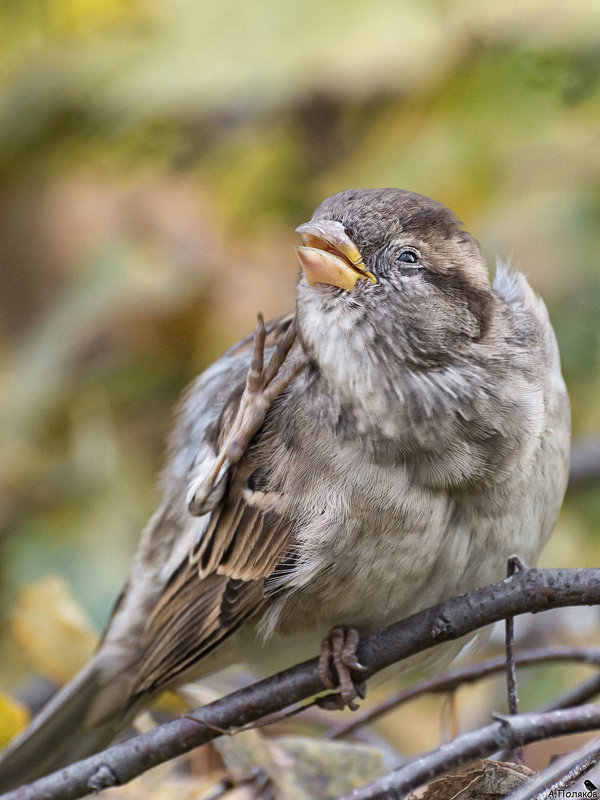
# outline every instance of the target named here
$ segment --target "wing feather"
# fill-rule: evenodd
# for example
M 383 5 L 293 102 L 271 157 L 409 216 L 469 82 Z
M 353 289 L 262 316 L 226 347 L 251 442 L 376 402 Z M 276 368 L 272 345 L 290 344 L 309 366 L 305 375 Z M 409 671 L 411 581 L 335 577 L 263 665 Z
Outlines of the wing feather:
M 277 493 L 254 490 L 251 479 L 253 468 L 244 457 L 233 469 L 226 492 L 218 506 L 212 511 L 208 524 L 189 554 L 174 570 L 148 617 L 142 636 L 142 650 L 133 692 L 137 695 L 147 691 L 156 691 L 174 683 L 259 609 L 265 601 L 264 583 L 287 554 L 294 522 L 285 518 L 278 510 L 281 500 Z M 217 424 L 206 431 L 206 438 L 213 448 L 226 436 L 226 427 L 235 414 L 241 393 L 237 382 L 225 401 Z M 292 314 L 267 323 L 267 347 L 274 347 L 289 327 Z M 251 350 L 253 337 L 248 337 L 227 352 L 232 357 Z

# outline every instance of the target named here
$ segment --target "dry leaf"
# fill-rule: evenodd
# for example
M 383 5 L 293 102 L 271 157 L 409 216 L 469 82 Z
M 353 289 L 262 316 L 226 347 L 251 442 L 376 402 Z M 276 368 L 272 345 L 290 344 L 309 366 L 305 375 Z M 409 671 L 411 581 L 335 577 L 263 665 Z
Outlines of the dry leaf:
M 478 768 L 470 770 L 465 774 L 445 776 L 429 784 L 423 793 L 419 795 L 419 800 L 499 800 L 521 785 L 534 773 L 524 765 L 508 762 L 499 762 L 483 760 Z M 417 795 L 409 795 L 414 800 Z

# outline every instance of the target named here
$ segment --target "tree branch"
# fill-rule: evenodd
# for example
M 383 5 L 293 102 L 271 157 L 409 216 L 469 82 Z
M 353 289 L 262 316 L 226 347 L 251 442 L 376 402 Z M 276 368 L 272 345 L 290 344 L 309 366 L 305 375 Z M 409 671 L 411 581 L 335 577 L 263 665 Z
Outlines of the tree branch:
M 125 783 L 153 766 L 180 755 L 217 737 L 224 730 L 235 729 L 279 711 L 322 691 L 315 658 L 229 695 L 196 711 L 192 715 L 167 723 L 2 796 L 4 800 L 73 800 L 90 792 Z M 526 569 L 498 583 L 443 602 L 361 640 L 358 649 L 358 659 L 367 666 L 366 678 L 400 660 L 441 643 L 457 639 L 508 616 L 572 605 L 600 604 L 600 569 L 577 569 Z M 597 716 L 581 717 L 578 730 L 600 726 L 600 709 Z M 582 708 L 567 712 L 582 715 Z M 565 720 L 564 712 L 552 712 Z M 502 730 L 498 723 L 489 728 Z M 493 750 L 499 746 L 494 738 Z
M 523 714 L 513 717 L 498 717 L 498 721 L 476 731 L 463 734 L 429 753 L 420 756 L 405 766 L 374 781 L 338 800 L 403 800 L 407 792 L 437 777 L 452 768 L 489 755 L 499 749 L 510 750 L 528 743 L 555 736 L 592 730 L 600 728 L 600 705 L 587 705 L 572 709 L 550 712 Z
M 591 742 L 587 741 L 581 747 L 570 753 L 551 762 L 549 766 L 534 777 L 532 781 L 528 781 L 519 789 L 511 793 L 511 800 L 543 800 L 550 796 L 550 792 L 554 792 L 554 796 L 558 796 L 558 790 L 566 788 L 595 766 L 600 757 L 600 739 L 595 739 Z
M 453 691 L 465 684 L 473 683 L 505 671 L 506 667 L 506 656 L 498 656 L 473 664 L 451 670 L 441 675 L 430 678 L 396 692 L 366 711 L 352 716 L 352 720 L 343 723 L 326 733 L 325 738 L 330 739 L 343 738 L 362 726 L 370 723 L 401 705 L 426 693 L 444 693 Z M 600 668 L 600 648 L 592 647 L 554 646 L 533 649 L 516 653 L 515 662 L 518 667 L 529 666 L 558 661 L 571 661 L 594 665 Z M 568 706 L 579 705 L 591 698 L 596 687 L 596 693 L 600 692 L 600 676 L 596 675 L 591 679 L 555 702 L 560 702 L 560 706 L 554 705 L 537 710 L 554 710 Z

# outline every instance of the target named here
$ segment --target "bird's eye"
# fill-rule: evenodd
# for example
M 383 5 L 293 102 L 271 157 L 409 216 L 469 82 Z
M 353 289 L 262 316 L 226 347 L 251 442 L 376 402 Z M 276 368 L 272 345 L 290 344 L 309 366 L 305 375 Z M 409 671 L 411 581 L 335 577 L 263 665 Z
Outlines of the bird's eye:
M 399 254 L 398 260 L 404 264 L 417 264 L 419 261 L 417 254 L 411 250 L 404 250 Z

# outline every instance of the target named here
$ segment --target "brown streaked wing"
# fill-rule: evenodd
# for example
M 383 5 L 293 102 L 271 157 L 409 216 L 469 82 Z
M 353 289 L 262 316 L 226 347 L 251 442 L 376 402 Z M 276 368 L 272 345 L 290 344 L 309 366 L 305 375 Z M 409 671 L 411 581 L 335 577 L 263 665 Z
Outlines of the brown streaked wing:
M 213 511 L 208 527 L 190 555 L 175 571 L 149 617 L 142 635 L 142 650 L 133 691 L 134 695 L 167 687 L 184 674 L 259 609 L 264 600 L 264 582 L 286 554 L 294 521 L 284 518 L 277 510 L 278 494 L 250 490 L 247 486 L 249 468 L 244 459 L 234 468 L 229 489 L 219 506 Z M 288 328 L 292 314 L 267 323 L 267 348 L 276 345 Z M 232 355 L 251 345 L 252 337 L 248 337 L 229 351 Z M 221 426 L 226 424 L 230 414 L 221 414 Z
M 249 616 L 258 609 L 263 599 L 263 581 L 239 581 L 223 575 L 213 574 L 200 580 L 196 571 L 189 570 L 178 584 L 178 592 L 172 596 L 173 602 L 161 606 L 160 613 L 152 617 L 153 624 L 145 632 L 142 652 L 135 683 L 132 689 L 133 696 L 162 689 L 174 683 L 236 629 Z

